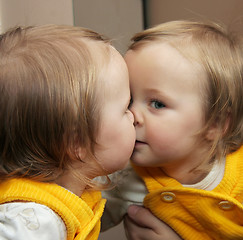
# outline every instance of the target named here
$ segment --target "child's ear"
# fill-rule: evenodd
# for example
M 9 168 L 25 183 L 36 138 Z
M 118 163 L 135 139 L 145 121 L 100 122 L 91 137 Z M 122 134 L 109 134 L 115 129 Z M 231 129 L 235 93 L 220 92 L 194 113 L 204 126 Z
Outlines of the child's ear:
M 213 124 L 213 125 L 208 131 L 206 135 L 206 139 L 209 141 L 213 141 L 215 138 L 215 137 L 220 135 L 223 136 L 225 135 L 230 125 L 230 113 L 227 118 L 223 127 L 218 126 L 218 123 Z
M 82 160 L 84 160 L 87 154 L 87 152 L 85 148 L 79 147 L 75 150 L 77 151 L 75 152 L 78 157 Z
M 218 134 L 219 132 L 218 133 L 219 129 L 215 126 L 212 126 L 207 132 L 206 136 L 206 140 L 209 141 L 213 141 Z

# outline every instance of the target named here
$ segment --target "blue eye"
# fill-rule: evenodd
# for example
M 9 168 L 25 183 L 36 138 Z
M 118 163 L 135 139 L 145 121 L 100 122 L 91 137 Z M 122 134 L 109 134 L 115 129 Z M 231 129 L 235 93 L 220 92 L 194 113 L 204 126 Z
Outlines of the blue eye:
M 165 105 L 161 102 L 156 100 L 152 100 L 151 103 L 151 107 L 155 108 L 156 109 L 160 109 L 165 107 Z

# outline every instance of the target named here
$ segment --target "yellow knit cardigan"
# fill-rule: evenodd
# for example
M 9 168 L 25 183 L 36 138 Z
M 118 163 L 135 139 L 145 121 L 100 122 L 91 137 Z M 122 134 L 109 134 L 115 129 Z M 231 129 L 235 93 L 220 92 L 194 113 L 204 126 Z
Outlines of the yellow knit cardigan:
M 48 206 L 60 216 L 66 225 L 67 233 L 67 240 L 81 240 L 86 239 L 93 240 L 98 239 L 100 228 L 100 219 L 104 210 L 105 200 L 101 198 L 101 193 L 97 192 L 85 191 L 80 198 L 74 194 L 55 184 L 49 183 L 42 183 L 25 179 L 13 179 L 2 182 L 0 185 L 0 204 L 8 202 L 21 201 L 25 201 L 34 202 Z
M 174 179 L 167 176 L 158 168 L 149 168 L 135 167 L 136 171 L 143 179 L 149 192 L 144 199 L 144 206 L 150 209 L 152 213 L 169 225 L 184 239 L 193 240 L 206 240 L 213 239 L 218 240 L 243 239 L 243 146 L 238 151 L 227 156 L 226 160 L 225 173 L 223 179 L 217 187 L 211 191 L 184 187 Z

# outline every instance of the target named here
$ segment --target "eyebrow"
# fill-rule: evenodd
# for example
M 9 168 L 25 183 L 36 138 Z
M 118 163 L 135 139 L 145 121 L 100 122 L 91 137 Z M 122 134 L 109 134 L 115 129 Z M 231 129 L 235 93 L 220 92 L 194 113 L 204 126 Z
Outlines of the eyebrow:
M 145 93 L 154 94 L 162 94 L 161 91 L 160 91 L 156 89 L 145 89 Z
M 160 95 L 166 97 L 168 96 L 164 93 L 164 92 L 157 89 L 145 89 L 145 93 L 148 94 L 153 94 Z
M 172 100 L 171 96 L 170 96 L 163 91 L 161 91 L 157 89 L 149 88 L 151 89 L 145 89 L 145 94 L 148 95 L 159 95 L 159 96 L 169 100 Z

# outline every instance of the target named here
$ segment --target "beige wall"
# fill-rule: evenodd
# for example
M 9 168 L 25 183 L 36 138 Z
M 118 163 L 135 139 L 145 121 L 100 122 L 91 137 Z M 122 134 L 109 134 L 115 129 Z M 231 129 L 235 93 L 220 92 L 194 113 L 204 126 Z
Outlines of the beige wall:
M 106 35 L 110 38 L 114 38 L 114 44 L 121 53 L 124 53 L 127 48 L 131 36 L 135 33 L 142 30 L 143 26 L 141 0 L 0 0 L 0 33 L 11 27 L 18 25 L 35 25 L 51 23 L 60 24 L 75 25 L 90 28 Z
M 110 38 L 115 39 L 114 44 L 118 50 L 123 54 L 126 50 L 130 41 L 131 36 L 135 33 L 140 31 L 143 29 L 142 0 L 73 0 L 74 6 L 74 25 L 80 26 L 87 27 L 104 34 Z
M 148 25 L 151 26 L 164 22 L 172 20 L 185 19 L 208 19 L 223 23 L 229 26 L 233 29 L 242 33 L 243 33 L 243 0 L 205 0 L 201 1 L 197 0 L 147 0 Z
M 0 0 L 0 19 L 1 31 L 4 31 L 11 27 L 18 25 L 36 25 L 52 23 L 57 24 L 62 24 L 73 25 L 73 9 L 72 0 Z

